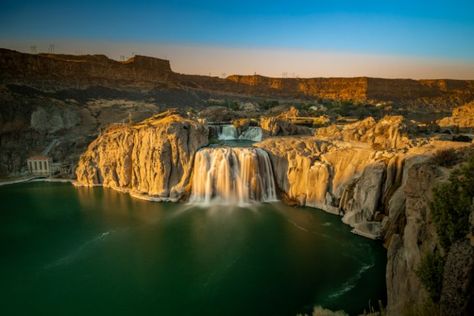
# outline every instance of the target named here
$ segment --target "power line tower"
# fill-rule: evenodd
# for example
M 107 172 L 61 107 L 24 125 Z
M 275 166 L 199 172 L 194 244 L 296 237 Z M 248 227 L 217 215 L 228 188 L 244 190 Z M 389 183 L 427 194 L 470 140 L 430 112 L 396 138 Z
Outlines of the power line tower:
M 55 49 L 55 45 L 54 44 L 50 44 L 49 47 L 49 53 L 53 54 Z
M 31 47 L 30 45 L 30 51 L 32 54 L 36 54 L 37 53 L 37 49 L 36 45 L 32 45 Z

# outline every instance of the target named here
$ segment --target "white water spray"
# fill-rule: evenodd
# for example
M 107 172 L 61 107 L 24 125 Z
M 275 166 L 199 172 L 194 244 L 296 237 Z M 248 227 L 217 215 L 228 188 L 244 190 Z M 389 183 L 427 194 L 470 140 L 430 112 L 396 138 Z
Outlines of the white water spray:
M 248 147 L 240 148 L 221 147 L 219 148 L 204 148 L 197 152 L 195 158 L 192 183 L 192 190 L 190 202 L 207 203 L 215 202 L 226 204 L 238 204 L 242 205 L 259 201 L 268 202 L 277 200 L 276 191 L 271 163 L 268 154 L 263 150 L 259 148 Z

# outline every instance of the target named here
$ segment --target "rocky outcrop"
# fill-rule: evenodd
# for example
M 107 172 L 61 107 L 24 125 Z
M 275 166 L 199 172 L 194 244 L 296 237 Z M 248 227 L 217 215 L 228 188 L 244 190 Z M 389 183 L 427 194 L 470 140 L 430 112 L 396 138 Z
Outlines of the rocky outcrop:
M 284 138 L 270 138 L 256 145 L 266 150 L 270 155 L 275 172 L 277 186 L 282 192 L 283 198 L 296 204 L 319 208 L 329 212 L 342 215 L 342 220 L 353 227 L 353 232 L 370 238 L 382 238 L 387 246 L 387 268 L 386 273 L 388 308 L 388 315 L 401 315 L 410 308 L 425 301 L 428 297 L 415 272 L 424 254 L 434 251 L 438 244 L 436 230 L 431 220 L 429 203 L 432 189 L 437 183 L 446 179 L 448 175 L 447 169 L 433 164 L 432 155 L 440 150 L 464 148 L 470 144 L 451 142 L 431 141 L 419 147 L 406 148 L 398 145 L 387 150 L 373 148 L 370 142 L 329 141 L 312 137 L 288 137 Z M 359 136 L 363 139 L 374 139 L 365 135 Z M 369 128 L 367 132 L 372 133 L 375 129 Z
M 320 128 L 315 131 L 315 137 L 330 140 L 338 140 L 348 142 L 361 142 L 369 144 L 373 149 L 407 149 L 413 146 L 410 135 L 416 133 L 416 126 L 407 120 L 402 116 L 386 116 L 377 122 L 371 116 L 365 119 L 351 124 L 341 125 L 334 125 L 324 128 Z
M 430 163 L 428 157 L 415 155 L 407 158 L 402 184 L 397 193 L 394 197 L 389 209 L 389 218 L 403 221 L 405 225 L 399 225 L 398 230 L 394 228 L 387 230 L 385 237 L 387 248 L 387 263 L 386 274 L 388 311 L 389 315 L 400 315 L 415 306 L 423 304 L 428 298 L 428 294 L 420 282 L 415 272 L 420 263 L 423 256 L 428 252 L 433 252 L 437 245 L 436 230 L 431 220 L 429 203 L 432 189 L 437 182 L 447 178 L 443 170 Z
M 103 132 L 95 141 L 90 144 L 86 152 L 81 156 L 76 172 L 78 184 L 88 186 L 99 185 L 129 192 L 134 195 L 159 200 L 178 200 L 186 193 L 192 169 L 192 164 L 195 152 L 201 147 L 207 144 L 208 138 L 206 126 L 185 118 L 176 113 L 166 112 L 134 125 L 116 125 Z
M 467 131 L 471 132 L 474 131 L 474 101 L 464 105 L 456 108 L 452 111 L 452 116 L 443 118 L 443 119 L 437 121 L 438 125 L 443 128 L 447 128 L 458 129 L 462 131 Z
M 277 136 L 300 135 L 308 135 L 312 133 L 311 129 L 305 126 L 300 126 L 293 124 L 291 120 L 299 116 L 299 112 L 295 107 L 291 107 L 288 111 L 283 112 L 275 116 L 261 117 L 259 124 L 265 136 Z

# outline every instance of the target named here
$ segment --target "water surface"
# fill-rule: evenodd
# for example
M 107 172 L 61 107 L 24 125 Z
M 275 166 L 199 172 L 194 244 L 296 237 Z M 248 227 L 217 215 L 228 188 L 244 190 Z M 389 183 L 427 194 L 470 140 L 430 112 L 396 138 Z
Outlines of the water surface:
M 75 188 L 69 184 L 51 183 L 31 183 L 0 187 L 1 208 L 0 213 L 0 281 L 1 313 L 6 315 L 292 315 L 310 311 L 315 304 L 334 309 L 342 309 L 354 315 L 385 297 L 385 252 L 379 243 L 351 234 L 349 228 L 341 223 L 338 217 L 314 209 L 289 207 L 277 203 L 245 208 L 219 207 L 198 208 L 183 204 L 159 203 L 136 200 L 124 194 L 101 188 Z

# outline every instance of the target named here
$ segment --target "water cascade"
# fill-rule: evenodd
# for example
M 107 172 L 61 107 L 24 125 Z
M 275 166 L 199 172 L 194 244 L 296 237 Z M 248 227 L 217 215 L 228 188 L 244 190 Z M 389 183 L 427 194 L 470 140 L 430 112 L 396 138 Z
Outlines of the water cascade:
M 224 125 L 219 129 L 218 136 L 218 140 L 236 140 L 241 139 L 239 140 L 262 141 L 262 131 L 260 127 L 252 126 L 249 127 L 245 130 L 239 135 L 238 130 L 232 125 Z
M 223 125 L 218 135 L 218 139 L 221 140 L 234 140 L 238 138 L 238 133 L 236 128 L 232 125 Z
M 204 148 L 197 152 L 195 157 L 190 202 L 208 203 L 215 202 L 229 204 L 246 204 L 250 202 L 257 201 L 269 202 L 277 200 L 276 191 L 271 163 L 268 154 L 260 148 L 246 147 L 237 148 L 223 147 L 218 148 Z
M 262 139 L 262 130 L 260 127 L 256 127 L 250 126 L 239 136 L 239 139 L 255 141 L 261 141 Z

